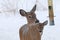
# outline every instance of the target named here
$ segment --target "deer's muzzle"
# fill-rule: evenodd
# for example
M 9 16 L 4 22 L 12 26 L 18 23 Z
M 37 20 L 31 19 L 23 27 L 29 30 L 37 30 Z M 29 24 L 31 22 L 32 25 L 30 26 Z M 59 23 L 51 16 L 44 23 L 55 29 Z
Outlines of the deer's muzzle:
M 35 23 L 39 23 L 39 20 L 36 20 Z

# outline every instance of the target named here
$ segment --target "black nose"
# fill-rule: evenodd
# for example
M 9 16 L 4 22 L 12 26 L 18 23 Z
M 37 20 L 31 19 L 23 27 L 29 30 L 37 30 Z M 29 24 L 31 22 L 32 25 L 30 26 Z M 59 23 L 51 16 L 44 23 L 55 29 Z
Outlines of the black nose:
M 39 23 L 39 20 L 36 20 L 35 23 Z
M 43 31 L 38 31 L 41 32 Z

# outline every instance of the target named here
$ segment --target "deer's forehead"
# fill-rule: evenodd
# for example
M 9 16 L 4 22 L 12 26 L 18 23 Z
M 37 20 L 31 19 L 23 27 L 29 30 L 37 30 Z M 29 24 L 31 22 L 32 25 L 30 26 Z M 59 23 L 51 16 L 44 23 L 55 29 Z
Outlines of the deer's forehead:
M 27 12 L 28 17 L 30 14 L 31 16 L 35 15 L 35 13 L 29 12 Z

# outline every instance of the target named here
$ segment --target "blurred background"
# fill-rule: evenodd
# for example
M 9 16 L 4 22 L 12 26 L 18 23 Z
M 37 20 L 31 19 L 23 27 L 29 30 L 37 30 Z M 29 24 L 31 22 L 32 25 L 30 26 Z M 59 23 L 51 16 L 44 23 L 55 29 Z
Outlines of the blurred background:
M 43 21 L 48 20 L 49 22 L 49 18 L 48 15 L 49 17 L 48 6 L 48 0 L 36 0 L 38 1 L 34 0 L 0 0 L 0 40 L 19 40 L 19 28 L 23 25 L 27 23 L 26 18 L 21 16 L 19 13 L 19 9 L 24 9 L 26 11 L 30 11 L 36 3 L 37 4 L 36 13 L 35 11 L 37 18 L 38 18 L 40 22 L 45 22 Z M 42 40 L 60 40 L 60 7 L 59 9 L 60 5 L 60 0 L 53 0 L 53 6 L 54 12 L 54 16 L 57 16 L 55 17 L 54 18 L 55 25 L 51 26 L 50 26 L 48 22 L 48 25 L 46 25 L 43 31 Z

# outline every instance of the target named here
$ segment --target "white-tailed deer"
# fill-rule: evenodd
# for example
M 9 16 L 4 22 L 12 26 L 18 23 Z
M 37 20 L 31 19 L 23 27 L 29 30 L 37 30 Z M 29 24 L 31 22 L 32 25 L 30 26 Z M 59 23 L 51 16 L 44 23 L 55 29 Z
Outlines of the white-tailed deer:
M 36 9 L 36 4 L 30 12 L 27 12 L 21 9 L 19 10 L 21 15 L 27 18 L 27 21 L 28 23 L 22 26 L 19 30 L 19 32 L 20 40 L 41 40 L 41 34 L 40 34 L 42 31 L 45 25 L 47 25 L 48 21 L 42 22 L 44 23 L 39 23 L 39 21 L 36 17 L 35 13 L 34 13 Z

